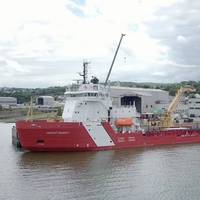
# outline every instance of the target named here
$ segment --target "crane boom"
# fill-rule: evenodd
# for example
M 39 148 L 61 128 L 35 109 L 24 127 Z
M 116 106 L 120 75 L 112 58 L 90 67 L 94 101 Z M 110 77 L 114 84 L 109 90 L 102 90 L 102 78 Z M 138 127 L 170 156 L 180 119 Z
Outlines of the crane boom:
M 193 92 L 196 90 L 192 88 L 188 86 L 189 87 L 182 87 L 177 91 L 176 95 L 170 104 L 167 110 L 164 115 L 163 120 L 162 118 L 162 123 L 163 127 L 168 128 L 173 126 L 173 121 L 172 114 L 175 112 L 183 94 L 187 92 Z
M 118 51 L 121 44 L 122 40 L 125 35 L 126 34 L 121 34 L 120 40 L 114 55 L 110 68 L 105 81 L 104 85 L 107 85 L 107 83 L 109 79 L 110 73 L 111 75 L 112 68 L 114 64 Z
M 177 92 L 176 96 L 174 98 L 170 104 L 167 110 L 167 112 L 173 113 L 174 112 L 175 112 L 179 102 L 180 102 L 182 95 L 187 92 L 194 92 L 195 90 L 193 88 L 189 87 L 181 87 Z

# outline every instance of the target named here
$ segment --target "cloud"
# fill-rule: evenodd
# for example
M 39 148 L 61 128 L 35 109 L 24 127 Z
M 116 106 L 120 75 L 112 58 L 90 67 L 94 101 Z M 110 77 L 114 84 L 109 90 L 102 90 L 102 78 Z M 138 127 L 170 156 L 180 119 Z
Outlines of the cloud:
M 77 78 L 77 72 L 81 71 L 83 59 L 91 60 L 90 74 L 93 73 L 98 76 L 101 80 L 105 79 L 108 70 L 121 33 L 127 33 L 123 41 L 111 75 L 111 80 L 130 81 L 161 81 L 171 82 L 191 79 L 194 80 L 200 80 L 198 75 L 199 69 L 200 59 L 198 55 L 200 38 L 198 34 L 200 27 L 200 15 L 198 11 L 200 7 L 200 3 L 196 0 L 191 1 L 187 0 L 108 0 L 54 0 L 48 1 L 30 0 L 6 1 L 0 0 L 0 56 L 0 68 L 1 74 L 0 85 L 5 86 L 32 87 L 41 87 L 59 84 L 64 85 Z M 9 80 L 5 79 L 9 75 Z
M 192 1 L 188 1 L 177 1 L 177 3 L 167 9 L 159 9 L 155 14 L 156 17 L 150 22 L 148 22 L 148 32 L 150 36 L 159 40 L 163 44 L 170 47 L 169 55 L 170 59 L 182 64 L 187 65 L 198 65 L 200 64 L 200 60 L 198 55 L 200 38 L 199 34 L 199 28 L 200 18 L 198 10 L 200 9 L 200 2 L 196 0 Z M 167 16 L 163 21 L 159 19 L 165 16 Z
M 177 37 L 177 41 L 181 43 L 186 43 L 187 41 L 186 37 L 185 37 L 181 35 L 180 35 L 178 36 Z

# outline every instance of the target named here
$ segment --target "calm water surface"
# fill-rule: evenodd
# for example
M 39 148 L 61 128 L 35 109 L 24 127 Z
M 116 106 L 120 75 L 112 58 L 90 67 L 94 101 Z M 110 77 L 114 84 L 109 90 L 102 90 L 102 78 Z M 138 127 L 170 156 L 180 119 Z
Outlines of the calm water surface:
M 0 123 L 0 200 L 64 200 L 75 199 L 88 200 L 92 199 L 96 200 L 114 200 L 121 199 L 125 200 L 129 199 L 140 200 L 154 199 L 155 200 L 200 200 L 200 144 L 192 145 L 180 145 L 146 149 L 137 149 L 112 151 L 73 153 L 41 153 L 21 152 L 17 151 L 12 147 L 11 140 L 11 130 L 12 124 L 8 124 Z

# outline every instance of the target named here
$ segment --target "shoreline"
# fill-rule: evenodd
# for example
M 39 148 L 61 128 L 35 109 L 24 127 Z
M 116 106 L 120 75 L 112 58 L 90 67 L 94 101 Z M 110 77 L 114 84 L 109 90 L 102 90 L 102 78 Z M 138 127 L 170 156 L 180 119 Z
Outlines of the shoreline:
M 13 116 L 5 116 L 7 117 L 0 116 L 0 122 L 3 123 L 14 123 L 19 120 L 28 120 L 32 119 L 33 120 L 48 119 L 52 119 L 59 118 L 57 117 L 55 112 L 51 112 L 53 113 L 37 113 L 32 115 L 34 116 L 30 117 L 30 116 L 28 117 L 27 115 Z

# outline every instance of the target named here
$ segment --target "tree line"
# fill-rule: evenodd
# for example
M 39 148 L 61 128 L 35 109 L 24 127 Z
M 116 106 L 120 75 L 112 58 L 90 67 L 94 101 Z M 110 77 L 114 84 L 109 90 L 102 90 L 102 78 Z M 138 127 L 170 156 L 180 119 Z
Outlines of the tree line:
M 52 96 L 56 99 L 59 97 L 57 96 L 63 95 L 65 91 L 66 87 L 64 86 L 54 86 L 56 87 L 40 88 L 5 88 L 1 88 L 0 91 L 0 96 L 5 97 L 13 97 L 17 98 L 17 100 L 19 104 L 26 103 L 30 102 L 31 97 L 35 97 L 43 95 L 48 96 Z
M 56 99 L 60 96 L 64 95 L 65 90 L 67 86 L 54 86 L 56 87 L 40 88 L 11 88 L 3 87 L 5 88 L 0 88 L 0 96 L 5 97 L 16 97 L 19 104 L 26 103 L 30 102 L 31 97 L 35 97 L 43 95 L 47 95 L 52 96 Z M 145 88 L 160 89 L 167 91 L 168 91 L 171 96 L 175 96 L 175 95 L 177 91 L 180 87 L 189 85 L 195 88 L 196 89 L 196 93 L 200 94 L 200 81 L 183 81 L 179 83 L 147 83 L 127 82 L 119 82 L 115 81 L 110 83 L 111 86 L 133 87 Z

